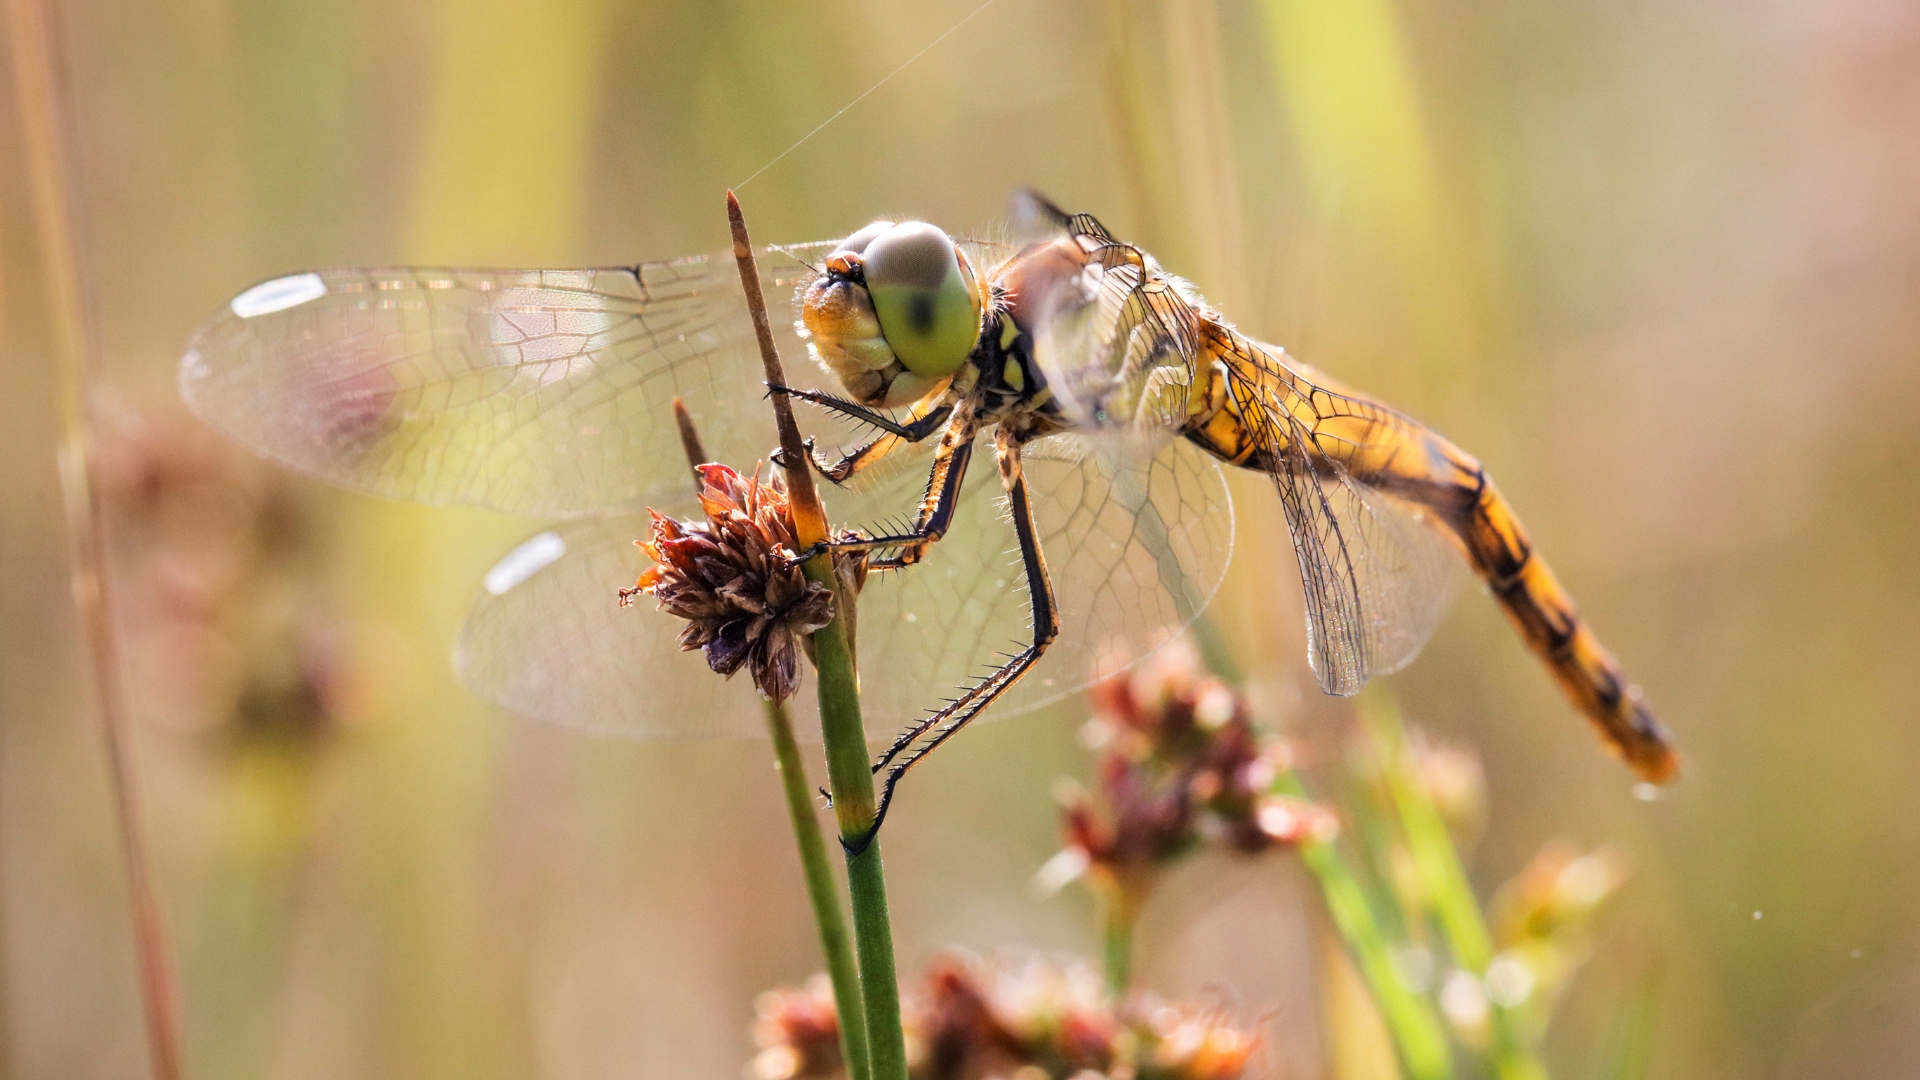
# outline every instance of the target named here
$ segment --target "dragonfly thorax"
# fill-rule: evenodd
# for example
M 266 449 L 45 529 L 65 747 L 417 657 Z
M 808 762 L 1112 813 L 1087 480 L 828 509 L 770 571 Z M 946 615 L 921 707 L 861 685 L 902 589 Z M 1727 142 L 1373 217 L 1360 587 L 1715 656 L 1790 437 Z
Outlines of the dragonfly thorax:
M 894 223 L 880 220 L 847 238 L 827 259 L 821 273 L 802 289 L 800 330 L 815 360 L 836 378 L 853 398 L 869 406 L 894 407 L 911 404 L 945 388 L 964 366 L 980 336 L 983 305 L 979 284 L 963 251 L 941 230 L 923 222 Z

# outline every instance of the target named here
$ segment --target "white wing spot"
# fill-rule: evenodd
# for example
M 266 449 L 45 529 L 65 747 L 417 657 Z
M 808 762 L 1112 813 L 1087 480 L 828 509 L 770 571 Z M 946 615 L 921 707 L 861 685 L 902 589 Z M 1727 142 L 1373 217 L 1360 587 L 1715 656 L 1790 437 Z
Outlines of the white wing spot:
M 565 541 L 557 532 L 545 531 L 527 540 L 501 559 L 484 577 L 483 584 L 488 593 L 496 596 L 503 595 L 563 556 L 566 551 Z
M 327 294 L 327 286 L 318 274 L 309 272 L 275 279 L 252 287 L 233 299 L 229 306 L 236 316 L 245 319 L 283 311 L 309 302 Z

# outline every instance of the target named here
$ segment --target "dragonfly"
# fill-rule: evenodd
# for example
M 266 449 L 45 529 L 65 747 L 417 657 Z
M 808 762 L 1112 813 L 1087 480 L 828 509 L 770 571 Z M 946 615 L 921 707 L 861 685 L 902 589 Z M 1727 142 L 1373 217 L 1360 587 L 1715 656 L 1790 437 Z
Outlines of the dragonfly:
M 672 408 L 679 398 L 696 421 L 707 456 L 747 470 L 779 445 L 752 323 L 732 251 L 602 269 L 516 270 L 401 267 L 321 269 L 279 276 L 241 292 L 192 336 L 178 368 L 180 393 L 199 417 L 268 460 L 347 490 L 430 505 L 468 505 L 544 520 L 484 574 L 452 653 L 464 685 L 513 714 L 615 737 L 676 740 L 764 736 L 763 713 L 747 680 L 722 681 L 678 644 L 679 622 L 617 600 L 651 563 L 634 542 L 649 535 L 649 506 L 682 518 L 700 515 Z M 1206 610 L 1231 561 L 1235 532 L 1231 498 L 1219 465 L 1190 445 L 1127 453 L 1092 431 L 1029 448 L 1035 524 L 1049 551 L 1064 633 L 1045 666 L 998 699 L 995 717 L 1018 716 L 1074 694 L 1099 674 L 1135 664 Z M 916 717 L 939 688 L 970 684 L 1030 632 L 1016 541 L 995 486 L 983 475 L 964 487 L 947 540 L 910 573 L 871 575 L 860 597 L 858 650 L 863 708 L 871 717 Z M 824 369 L 807 370 L 795 298 L 840 243 L 836 241 L 767 246 L 757 252 L 775 332 L 795 387 L 834 392 L 842 384 Z M 822 492 L 834 521 L 869 523 L 895 517 L 920 498 L 926 455 L 907 448 Z M 816 707 L 804 693 L 790 703 L 798 728 L 817 737 Z M 1004 244 L 972 244 L 977 260 L 1004 258 Z
M 917 716 L 876 759 L 885 774 L 876 831 L 904 774 L 976 717 L 1032 710 L 1140 658 L 1202 615 L 1225 575 L 1236 537 L 1223 466 L 1270 476 L 1285 512 L 1304 597 L 1308 661 L 1323 692 L 1344 696 L 1412 661 L 1445 612 L 1463 567 L 1478 575 L 1577 709 L 1642 779 L 1663 783 L 1678 774 L 1678 755 L 1644 697 L 1591 631 L 1478 461 L 1427 426 L 1238 331 L 1188 284 L 1096 221 L 1024 192 L 1016 201 L 1014 243 L 957 240 L 927 222 L 878 221 L 838 241 L 766 248 L 768 298 L 797 313 L 783 343 L 817 361 L 786 385 L 765 387 L 730 254 L 585 271 L 335 270 L 286 275 L 247 290 L 197 333 L 181 363 L 181 392 L 202 417 L 267 457 L 330 482 L 377 495 L 565 519 L 518 546 L 487 574 L 455 653 L 465 683 L 513 712 L 619 733 L 665 738 L 737 733 L 751 714 L 679 652 L 671 619 L 635 620 L 614 598 L 644 567 L 641 508 L 691 503 L 670 403 L 684 397 L 715 460 L 753 461 L 775 442 L 763 395 L 782 392 L 852 424 L 862 437 L 784 466 L 818 470 L 837 521 L 911 514 L 828 545 L 865 554 L 876 573 L 861 599 L 858 647 L 866 711 Z M 973 460 L 991 451 L 998 483 L 969 482 Z M 937 686 L 959 691 L 936 709 L 921 710 Z

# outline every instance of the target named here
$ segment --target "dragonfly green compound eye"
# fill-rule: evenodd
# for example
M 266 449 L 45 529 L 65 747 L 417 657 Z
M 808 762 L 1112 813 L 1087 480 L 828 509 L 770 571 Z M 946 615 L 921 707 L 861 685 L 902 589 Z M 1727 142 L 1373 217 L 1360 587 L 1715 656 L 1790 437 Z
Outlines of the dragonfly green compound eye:
M 953 241 L 941 229 L 921 221 L 894 225 L 868 241 L 863 256 L 865 281 L 882 331 L 890 348 L 907 369 L 924 377 L 945 378 L 961 368 L 979 335 L 980 311 L 971 276 L 964 268 Z
M 895 223 L 882 218 L 864 227 L 842 241 L 836 248 L 836 252 L 863 253 L 872 240 L 887 231 L 896 227 Z

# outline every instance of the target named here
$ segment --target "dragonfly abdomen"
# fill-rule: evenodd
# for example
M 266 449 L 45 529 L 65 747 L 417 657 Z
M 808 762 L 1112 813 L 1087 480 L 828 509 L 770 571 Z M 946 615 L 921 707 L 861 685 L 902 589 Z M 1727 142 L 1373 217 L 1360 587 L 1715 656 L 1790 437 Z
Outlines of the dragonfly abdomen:
M 1479 490 L 1465 517 L 1452 519 L 1477 573 L 1483 578 L 1529 647 L 1544 661 L 1565 694 L 1591 720 L 1608 743 L 1643 779 L 1661 784 L 1675 777 L 1680 764 L 1663 728 L 1642 695 L 1578 613 L 1577 607 L 1542 557 L 1535 552 L 1525 529 L 1482 469 Z
M 1274 348 L 1251 341 L 1225 325 L 1209 319 L 1202 326 L 1203 349 L 1194 367 L 1203 381 L 1192 398 L 1216 404 L 1191 416 L 1184 435 L 1225 462 L 1272 473 L 1285 492 L 1302 480 L 1335 487 L 1346 484 L 1425 510 L 1425 524 L 1448 535 L 1494 594 L 1526 643 L 1545 663 L 1569 700 L 1594 723 L 1608 744 L 1644 779 L 1663 783 L 1678 774 L 1678 758 L 1643 696 L 1587 625 L 1478 461 L 1431 429 L 1332 380 Z
M 1665 732 L 1641 693 L 1582 618 L 1574 601 L 1534 547 L 1524 526 L 1477 460 L 1441 436 L 1414 421 L 1391 414 L 1381 420 L 1394 434 L 1373 441 L 1403 443 L 1402 449 L 1387 456 L 1392 465 L 1385 473 L 1364 477 L 1373 487 L 1430 508 L 1436 521 L 1445 525 L 1529 647 L 1546 665 L 1565 695 L 1595 726 L 1607 744 L 1645 780 L 1663 784 L 1678 775 L 1679 760 Z

